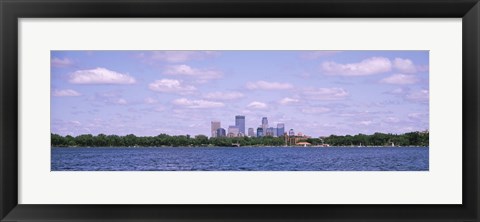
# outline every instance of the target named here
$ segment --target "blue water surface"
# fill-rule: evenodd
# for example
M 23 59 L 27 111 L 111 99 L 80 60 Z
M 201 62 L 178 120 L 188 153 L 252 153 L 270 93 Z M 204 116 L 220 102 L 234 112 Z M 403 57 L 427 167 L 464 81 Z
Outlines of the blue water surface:
M 321 148 L 317 147 L 242 147 L 238 148 L 228 147 L 192 147 L 140 148 L 112 147 L 106 148 L 51 148 L 51 171 L 58 171 L 429 171 L 429 147 L 364 147 L 360 148 L 338 147 Z

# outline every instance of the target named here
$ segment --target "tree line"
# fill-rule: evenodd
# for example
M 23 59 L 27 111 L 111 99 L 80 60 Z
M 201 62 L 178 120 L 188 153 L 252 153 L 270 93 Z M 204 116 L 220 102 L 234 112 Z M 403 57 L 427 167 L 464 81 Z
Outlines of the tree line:
M 286 141 L 284 137 L 273 137 L 269 136 L 263 137 L 243 137 L 229 138 L 225 137 L 217 138 L 209 138 L 204 135 L 199 135 L 192 137 L 189 135 L 177 135 L 173 136 L 165 134 L 161 134 L 156 136 L 138 136 L 131 134 L 123 136 L 99 134 L 95 136 L 90 134 L 86 134 L 75 136 L 63 136 L 51 133 L 51 146 L 54 147 L 156 147 L 169 146 L 173 147 L 186 146 L 198 147 L 201 146 L 231 146 L 235 144 L 242 146 L 282 146 L 286 145 Z M 372 135 L 367 135 L 363 134 L 339 136 L 335 135 L 331 135 L 327 137 L 313 138 L 297 138 L 297 142 L 304 141 L 316 146 L 322 145 L 341 146 L 429 146 L 429 132 L 410 132 L 403 134 L 394 134 L 376 133 Z
M 420 132 L 416 131 L 403 134 L 395 134 L 375 133 L 372 135 L 367 135 L 363 134 L 339 136 L 333 135 L 326 137 L 322 138 L 324 143 L 334 146 L 398 146 L 429 146 L 429 131 Z M 318 141 L 315 142 L 318 143 Z

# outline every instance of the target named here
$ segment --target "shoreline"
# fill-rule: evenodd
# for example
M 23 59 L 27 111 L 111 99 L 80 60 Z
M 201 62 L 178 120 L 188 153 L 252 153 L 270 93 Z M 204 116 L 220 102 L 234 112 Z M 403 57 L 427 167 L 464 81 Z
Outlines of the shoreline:
M 76 136 L 62 136 L 57 134 L 51 133 L 51 146 L 66 147 L 150 147 L 236 147 L 243 146 L 252 147 L 401 147 L 424 146 L 429 146 L 429 132 L 427 131 L 418 131 L 401 134 L 397 134 L 375 133 L 371 135 L 366 135 L 362 134 L 341 136 L 331 135 L 327 137 L 320 137 L 316 138 L 300 136 L 292 136 L 274 137 L 270 136 L 260 137 L 210 137 L 203 135 L 189 136 L 191 135 L 177 135 L 173 136 L 166 134 L 160 134 L 157 136 L 137 136 L 133 134 L 129 134 L 124 136 L 99 134 L 95 136 L 90 134 L 84 134 Z

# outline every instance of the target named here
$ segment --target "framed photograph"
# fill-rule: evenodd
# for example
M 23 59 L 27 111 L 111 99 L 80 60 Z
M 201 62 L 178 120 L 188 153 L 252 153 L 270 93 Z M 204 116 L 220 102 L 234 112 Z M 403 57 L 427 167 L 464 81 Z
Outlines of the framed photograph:
M 159 50 L 151 51 L 63 51 L 51 50 L 51 95 L 50 99 L 51 157 L 51 171 L 429 171 L 429 51 L 377 51 L 373 50 L 335 51 L 264 50 L 168 51 Z
M 0 221 L 94 221 L 98 220 L 209 221 L 363 221 L 367 220 L 400 221 L 478 221 L 479 209 L 478 95 L 479 53 L 479 1 L 321 1 L 259 1 L 255 2 L 219 1 L 93 1 L 83 0 L 39 1 L 1 1 L 1 37 L 0 188 Z

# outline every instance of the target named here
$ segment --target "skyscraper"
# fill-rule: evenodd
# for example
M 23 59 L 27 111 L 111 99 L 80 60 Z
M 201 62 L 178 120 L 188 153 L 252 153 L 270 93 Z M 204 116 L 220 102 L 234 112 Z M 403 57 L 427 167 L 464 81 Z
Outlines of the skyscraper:
M 225 129 L 221 128 L 218 128 L 216 132 L 216 137 L 224 137 L 226 136 L 226 132 Z
M 239 115 L 235 116 L 235 126 L 238 127 L 239 131 L 239 133 L 241 133 L 245 135 L 245 116 L 242 116 Z
M 239 128 L 236 126 L 229 126 L 228 131 L 228 137 L 237 137 L 239 134 Z
M 284 135 L 285 131 L 285 127 L 283 123 L 278 123 L 277 126 L 277 136 L 280 137 Z
M 295 134 L 293 129 L 290 129 L 288 135 L 291 136 L 295 136 Z
M 248 136 L 251 137 L 255 137 L 255 133 L 253 128 L 248 128 Z
M 217 137 L 217 129 L 221 128 L 221 124 L 220 121 L 212 121 L 211 124 L 211 137 Z
M 267 128 L 265 135 L 266 136 L 272 136 L 273 138 L 274 134 L 273 131 L 274 133 L 274 128 L 272 127 L 268 127 L 270 128 Z
M 263 128 L 262 127 L 258 127 L 257 130 L 257 137 L 263 137 Z
M 267 117 L 263 117 L 262 120 L 262 128 L 264 133 L 265 133 L 268 127 L 268 121 Z

